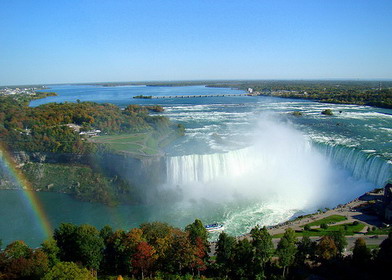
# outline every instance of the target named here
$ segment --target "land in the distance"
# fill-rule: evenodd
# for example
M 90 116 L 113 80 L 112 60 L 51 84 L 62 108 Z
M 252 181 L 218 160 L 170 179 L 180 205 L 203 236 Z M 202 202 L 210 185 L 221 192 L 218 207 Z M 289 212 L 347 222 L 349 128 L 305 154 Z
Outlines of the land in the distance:
M 155 82 L 136 82 L 94 83 L 94 85 L 109 86 L 139 85 L 156 86 L 187 86 L 204 85 L 210 87 L 217 87 L 238 89 L 247 91 L 251 90 L 252 95 L 259 95 L 274 96 L 286 98 L 306 99 L 329 103 L 348 104 L 364 105 L 385 108 L 392 108 L 392 81 L 388 80 L 380 81 L 333 80 L 209 80 L 205 81 L 177 81 Z

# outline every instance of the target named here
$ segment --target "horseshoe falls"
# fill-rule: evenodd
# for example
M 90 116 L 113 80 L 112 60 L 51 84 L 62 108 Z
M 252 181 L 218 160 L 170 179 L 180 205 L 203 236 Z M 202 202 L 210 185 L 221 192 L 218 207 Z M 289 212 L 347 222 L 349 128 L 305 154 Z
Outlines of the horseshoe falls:
M 33 106 L 50 102 L 73 102 L 77 100 L 110 103 L 125 107 L 131 103 L 145 105 L 162 105 L 165 112 L 158 113 L 186 127 L 185 135 L 166 148 L 164 157 L 154 159 L 158 170 L 148 170 L 154 165 L 140 164 L 146 168 L 141 174 L 159 174 L 159 183 L 147 190 L 149 199 L 145 205 L 120 205 L 112 207 L 94 203 L 78 201 L 64 194 L 37 192 L 51 222 L 56 227 L 62 222 L 82 224 L 88 223 L 100 227 L 108 224 L 115 228 L 129 229 L 146 222 L 161 221 L 181 228 L 199 218 L 205 223 L 223 222 L 228 233 L 234 235 L 244 234 L 256 225 L 273 225 L 303 214 L 310 213 L 321 208 L 331 208 L 350 201 L 368 191 L 383 186 L 387 180 L 392 178 L 392 110 L 352 105 L 325 104 L 310 101 L 265 97 L 235 96 L 200 98 L 131 99 L 132 95 L 170 96 L 175 95 L 205 95 L 243 93 L 236 90 L 198 86 L 182 87 L 110 87 L 77 85 L 63 85 L 50 88 L 59 95 L 31 102 Z M 17 239 L 25 240 L 36 247 L 43 241 L 39 230 L 32 230 L 34 224 L 29 223 L 28 213 L 17 191 L 4 191 L 0 199 L 3 221 L 0 227 L 7 230 L 1 237 L 5 243 Z M 126 162 L 125 157 L 122 162 L 113 160 L 109 164 L 130 175 L 136 172 L 131 160 Z M 325 116 L 320 113 L 326 109 L 332 109 L 334 116 Z M 293 111 L 301 111 L 302 117 L 293 116 Z M 143 163 L 154 160 L 148 157 Z

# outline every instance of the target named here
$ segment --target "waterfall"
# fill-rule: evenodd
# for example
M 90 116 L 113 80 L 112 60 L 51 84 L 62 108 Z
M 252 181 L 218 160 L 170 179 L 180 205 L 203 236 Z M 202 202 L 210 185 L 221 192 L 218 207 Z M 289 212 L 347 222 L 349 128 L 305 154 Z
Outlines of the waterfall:
M 331 163 L 351 172 L 352 176 L 357 179 L 364 179 L 374 184 L 378 187 L 383 187 L 392 176 L 392 164 L 379 156 L 365 153 L 355 148 L 342 146 L 343 145 L 334 145 L 316 144 L 315 146 Z
M 235 178 L 235 176 L 244 174 L 252 170 L 261 173 L 265 176 L 272 172 L 277 172 L 271 168 L 279 168 L 279 160 L 288 160 L 275 158 L 266 152 L 258 150 L 255 156 L 255 150 L 251 148 L 245 148 L 240 150 L 230 151 L 225 153 L 221 153 L 198 155 L 200 154 L 168 157 L 166 161 L 167 179 L 167 183 L 174 185 L 179 185 L 194 182 L 199 182 L 206 183 L 218 178 Z M 306 143 L 302 149 L 300 147 L 293 155 L 300 158 L 301 153 L 319 153 L 333 166 L 347 170 L 356 179 L 365 180 L 373 184 L 378 187 L 383 187 L 386 181 L 392 177 L 392 164 L 378 156 L 364 153 L 357 149 L 337 145 L 313 144 Z
M 205 183 L 222 176 L 235 175 L 239 175 L 251 168 L 250 163 L 248 160 L 248 153 L 249 149 L 242 149 L 233 151 L 225 153 L 220 153 L 199 155 L 201 154 L 168 157 L 166 162 L 167 170 L 167 182 L 174 185 L 192 182 L 201 182 Z

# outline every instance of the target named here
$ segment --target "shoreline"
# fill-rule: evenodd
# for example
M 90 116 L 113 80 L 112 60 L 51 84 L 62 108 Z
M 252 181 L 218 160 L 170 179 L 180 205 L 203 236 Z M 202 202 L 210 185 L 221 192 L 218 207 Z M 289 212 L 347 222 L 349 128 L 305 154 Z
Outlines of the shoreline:
M 383 194 L 383 189 L 375 189 L 365 193 L 358 197 L 344 204 L 340 204 L 334 208 L 321 212 L 317 212 L 298 217 L 273 226 L 267 226 L 267 230 L 274 239 L 279 238 L 274 235 L 283 234 L 287 228 L 291 228 L 295 231 L 303 231 L 303 228 L 306 224 L 317 221 L 332 215 L 339 215 L 347 218 L 343 221 L 334 223 L 330 225 L 337 225 L 351 223 L 356 221 L 360 223 L 364 224 L 364 228 L 357 234 L 362 235 L 366 234 L 369 228 L 383 226 L 383 220 L 377 215 L 368 213 L 367 208 L 371 205 L 369 201 L 377 201 L 382 200 Z M 239 238 L 250 238 L 250 232 L 236 237 Z M 377 202 L 370 208 L 377 208 Z

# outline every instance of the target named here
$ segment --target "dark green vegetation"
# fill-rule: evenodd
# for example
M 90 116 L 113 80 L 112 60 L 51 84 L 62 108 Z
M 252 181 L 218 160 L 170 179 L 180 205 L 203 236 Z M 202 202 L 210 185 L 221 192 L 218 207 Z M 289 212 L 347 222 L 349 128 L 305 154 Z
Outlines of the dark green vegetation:
M 15 241 L 5 247 L 0 253 L 0 279 L 116 279 L 281 279 L 379 279 L 388 272 L 392 261 L 392 233 L 374 249 L 370 249 L 363 238 L 357 238 L 351 254 L 344 255 L 348 242 L 341 231 L 331 232 L 317 241 L 312 241 L 308 236 L 298 239 L 290 228 L 286 230 L 275 249 L 271 237 L 266 228 L 255 227 L 251 231 L 251 239 L 239 239 L 222 232 L 216 244 L 209 244 L 207 240 L 208 234 L 200 220 L 196 220 L 182 230 L 160 222 L 143 224 L 128 231 L 120 230 L 115 231 L 108 225 L 99 230 L 89 225 L 62 224 L 54 232 L 53 237 L 47 240 L 38 249 L 31 249 L 22 241 Z
M 101 104 L 90 102 L 64 103 L 51 103 L 32 108 L 27 106 L 32 97 L 21 99 L 17 96 L 0 96 L 0 141 L 3 149 L 9 151 L 19 169 L 31 183 L 31 186 L 23 186 L 35 190 L 53 191 L 67 193 L 84 200 L 103 202 L 107 204 L 114 204 L 125 201 L 132 203 L 140 201 L 140 197 L 136 192 L 134 183 L 124 179 L 113 171 L 107 172 L 96 162 L 104 162 L 105 155 L 123 153 L 139 157 L 156 155 L 160 153 L 160 149 L 184 133 L 184 128 L 180 125 L 172 124 L 167 117 L 150 114 L 162 112 L 163 108 L 159 106 L 148 106 L 130 105 L 123 109 L 111 104 Z M 1 171 L 0 176 L 0 188 L 15 188 L 10 179 Z
M 350 104 L 364 105 L 387 108 L 392 108 L 392 81 L 386 81 L 381 82 L 375 81 L 239 81 L 237 82 L 234 81 L 230 82 L 224 82 L 206 83 L 210 86 L 217 87 L 228 87 L 246 90 L 251 87 L 255 93 L 262 95 L 315 100 L 320 102 Z
M 56 96 L 58 95 L 54 92 L 40 92 L 30 89 L 30 94 L 22 93 L 18 93 L 10 95 L 8 94 L 1 94 L 0 92 L 0 97 L 6 97 L 11 98 L 19 103 L 23 104 L 28 105 L 30 101 L 38 99 L 40 99 L 51 96 Z
M 152 99 L 152 96 L 139 95 L 137 96 L 132 97 L 135 99 Z
M 172 130 L 177 130 L 177 126 L 171 123 L 166 117 L 149 115 L 150 111 L 159 112 L 163 110 L 160 106 L 147 106 L 129 105 L 123 110 L 113 104 L 100 104 L 92 102 L 72 103 L 52 103 L 33 108 L 27 106 L 27 104 L 21 103 L 10 97 L 0 97 L 0 137 L 1 141 L 8 144 L 9 148 L 13 151 L 88 154 L 97 150 L 97 146 L 86 140 L 87 136 L 99 133 L 104 134 L 117 134 L 128 133 L 153 132 L 164 134 Z

